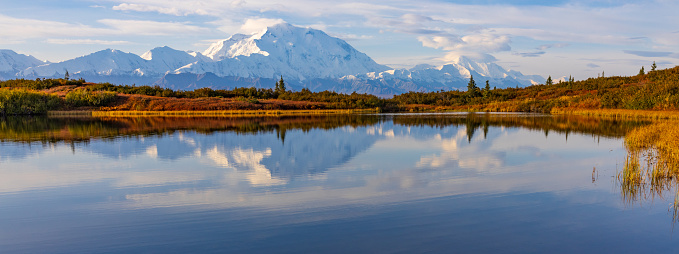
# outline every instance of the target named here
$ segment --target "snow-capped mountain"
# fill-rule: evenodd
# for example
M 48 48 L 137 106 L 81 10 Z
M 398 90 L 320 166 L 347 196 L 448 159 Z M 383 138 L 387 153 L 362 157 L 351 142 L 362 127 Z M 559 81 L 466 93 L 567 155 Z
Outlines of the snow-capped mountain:
M 203 87 L 221 89 L 246 86 L 273 87 L 277 79 L 282 75 L 292 89 L 308 88 L 313 91 L 331 90 L 345 93 L 360 92 L 387 96 L 412 91 L 436 91 L 442 89 L 466 89 L 466 84 L 472 75 L 479 85 L 488 80 L 496 87 L 523 86 L 544 82 L 544 78 L 537 76 L 526 76 L 517 71 L 506 70 L 495 63 L 477 62 L 463 56 L 456 61 L 442 66 L 422 64 L 409 69 L 393 69 L 377 63 L 365 54 L 358 51 L 346 42 L 315 29 L 298 27 L 285 23 L 269 27 L 252 35 L 236 34 L 227 39 L 215 43 L 202 53 L 176 50 L 168 47 L 157 47 L 140 56 L 112 49 L 103 50 L 88 55 L 57 63 L 46 63 L 31 57 L 17 54 L 9 50 L 0 51 L 0 78 L 61 78 L 67 70 L 72 78 L 83 78 L 89 81 L 144 85 L 150 84 L 187 90 Z
M 203 54 L 216 62 L 209 62 L 203 61 L 180 68 L 177 73 L 192 73 L 201 74 L 210 72 L 220 76 L 233 76 L 259 78 L 272 78 L 283 76 L 289 79 L 301 81 L 314 78 L 340 78 L 344 76 L 370 72 L 381 72 L 391 68 L 378 64 L 365 54 L 358 51 L 343 40 L 329 36 L 322 31 L 309 28 L 302 28 L 283 23 L 268 28 L 260 32 L 249 36 L 241 34 L 236 34 L 227 39 L 213 44 Z
M 34 57 L 27 55 L 19 54 L 11 50 L 0 50 L 0 78 L 5 79 L 9 79 L 16 78 L 17 73 L 28 68 L 33 67 L 40 65 L 46 64 L 47 62 L 39 60 Z
M 100 75 L 104 76 L 126 74 L 133 74 L 138 76 L 143 75 L 143 71 L 146 61 L 137 55 L 130 53 L 125 53 L 119 50 L 107 49 L 92 54 L 61 62 L 27 68 L 20 73 L 21 76 L 30 77 L 63 77 L 67 70 L 72 75 Z
M 537 83 L 543 83 L 545 79 L 536 75 L 526 76 L 517 71 L 506 70 L 497 64 L 493 63 L 476 62 L 466 57 L 460 57 L 452 63 L 440 66 L 435 66 L 424 64 L 416 66 L 408 70 L 404 69 L 394 70 L 390 70 L 378 73 L 369 73 L 355 77 L 344 77 L 351 79 L 366 79 L 373 80 L 377 79 L 388 80 L 397 79 L 405 81 L 410 80 L 419 84 L 442 84 L 449 88 L 466 89 L 466 85 L 471 77 L 473 76 L 480 87 L 487 80 L 494 86 L 500 87 L 519 86 L 524 86 Z
M 51 77 L 49 76 L 62 77 L 68 70 L 70 75 L 83 76 L 91 76 L 95 75 L 110 76 L 120 75 L 147 76 L 159 77 L 167 73 L 172 72 L 185 65 L 198 61 L 204 61 L 208 59 L 199 53 L 194 53 L 176 50 L 166 47 L 160 47 L 150 50 L 141 56 L 112 49 L 102 50 L 88 55 L 57 63 L 27 68 L 20 73 L 22 76 Z
M 200 52 L 189 52 L 177 50 L 165 46 L 152 49 L 141 56 L 142 59 L 147 60 L 147 69 L 156 73 L 161 73 L 163 74 L 174 71 L 186 65 L 199 61 L 211 61 L 211 59 L 202 55 Z

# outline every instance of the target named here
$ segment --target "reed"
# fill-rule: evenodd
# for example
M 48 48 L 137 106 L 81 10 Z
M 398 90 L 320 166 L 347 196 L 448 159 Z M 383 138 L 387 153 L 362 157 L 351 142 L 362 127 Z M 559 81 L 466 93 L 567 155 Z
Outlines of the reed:
M 250 116 L 254 115 L 261 116 L 303 115 L 313 115 L 336 114 L 378 113 L 380 110 L 376 108 L 374 109 L 352 109 L 330 110 L 324 110 L 320 109 L 316 110 L 231 110 L 199 111 L 92 111 L 91 115 L 95 117 L 208 117 L 231 116 Z
M 553 108 L 550 113 L 552 114 L 565 115 L 578 115 L 604 117 L 618 119 L 633 119 L 666 120 L 679 120 L 679 111 L 663 111 L 641 110 L 612 109 L 582 109 L 560 108 Z
M 93 115 L 93 111 L 74 110 L 70 111 L 59 111 L 53 110 L 55 111 L 49 111 L 47 112 L 47 116 L 52 117 L 66 117 L 71 116 L 86 117 L 90 117 Z
M 679 120 L 666 120 L 664 121 L 656 121 L 649 125 L 637 128 L 629 132 L 625 137 L 624 145 L 628 152 L 624 168 L 618 175 L 618 182 L 620 183 L 623 199 L 629 203 L 648 197 L 662 196 L 666 192 L 676 188 L 679 192 L 679 142 L 679 128 Z M 674 203 L 670 208 L 673 214 L 673 221 L 677 221 L 679 217 L 679 193 L 674 196 Z

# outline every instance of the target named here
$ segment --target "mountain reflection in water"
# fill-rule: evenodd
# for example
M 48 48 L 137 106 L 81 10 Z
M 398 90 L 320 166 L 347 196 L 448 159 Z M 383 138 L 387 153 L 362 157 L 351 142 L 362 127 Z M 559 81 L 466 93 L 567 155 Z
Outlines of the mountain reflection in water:
M 137 252 L 367 252 L 446 252 L 453 249 L 463 252 L 486 252 L 507 250 L 549 252 L 604 249 L 613 251 L 648 250 L 632 244 L 634 238 L 658 244 L 653 250 L 670 252 L 677 249 L 654 235 L 629 234 L 624 228 L 635 227 L 644 232 L 665 230 L 667 210 L 654 209 L 650 218 L 646 209 L 626 208 L 613 186 L 619 163 L 626 153 L 621 141 L 628 131 L 648 123 L 582 117 L 515 114 L 455 113 L 443 114 L 316 115 L 271 117 L 198 118 L 7 118 L 0 120 L 0 203 L 0 249 L 12 252 Z M 588 179 L 594 167 L 599 178 Z
M 81 150 L 92 152 L 111 158 L 126 158 L 142 153 L 150 154 L 160 159 L 171 160 L 202 154 L 214 159 L 220 166 L 229 167 L 234 163 L 252 170 L 268 169 L 270 175 L 280 178 L 289 178 L 322 172 L 346 161 L 372 146 L 377 140 L 398 134 L 423 139 L 442 134 L 435 129 L 464 127 L 466 138 L 469 144 L 475 135 L 487 136 L 489 127 L 522 128 L 544 132 L 546 138 L 550 133 L 563 133 L 566 139 L 570 133 L 586 134 L 598 137 L 622 137 L 629 130 L 644 123 L 572 116 L 526 115 L 522 114 L 461 113 L 457 114 L 433 114 L 417 115 L 405 114 L 383 115 L 321 115 L 266 117 L 235 117 L 199 118 L 177 117 L 105 118 L 83 118 L 15 117 L 5 118 L 0 121 L 0 141 L 5 142 L 21 143 L 33 145 L 53 146 L 60 143 L 70 144 L 74 152 Z M 14 158 L 23 157 L 29 154 L 28 150 L 5 151 L 0 158 L 10 156 Z M 237 139 L 230 136 L 211 136 L 216 133 L 236 133 Z M 134 139 L 134 142 L 117 142 L 121 139 Z M 320 131 L 334 129 L 340 129 L 334 132 Z M 301 159 L 295 155 L 305 155 Z M 245 158 L 256 160 L 247 162 Z M 446 133 L 453 136 L 458 133 Z

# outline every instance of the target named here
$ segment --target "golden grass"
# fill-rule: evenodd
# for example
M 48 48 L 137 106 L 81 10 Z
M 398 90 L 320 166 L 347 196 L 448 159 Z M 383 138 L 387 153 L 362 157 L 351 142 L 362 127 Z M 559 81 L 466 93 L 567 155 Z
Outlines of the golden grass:
M 93 111 L 85 111 L 81 110 L 79 111 L 49 111 L 48 110 L 47 115 L 51 117 L 68 116 L 92 116 Z
M 166 117 L 208 117 L 231 116 L 271 116 L 294 115 L 312 115 L 335 114 L 345 114 L 368 113 L 378 113 L 380 109 L 341 109 L 337 110 L 317 109 L 315 110 L 225 110 L 203 111 L 92 111 L 90 116 L 99 117 Z
M 612 118 L 619 119 L 647 119 L 651 120 L 656 119 L 662 119 L 679 120 L 679 111 L 663 111 L 641 110 L 612 109 L 583 109 L 561 108 L 554 108 L 551 110 L 551 114 L 563 114 L 578 115 L 602 117 Z
M 662 175 L 669 177 L 676 177 L 679 173 L 679 127 L 679 121 L 663 121 L 633 130 L 625 138 L 625 147 L 632 153 L 645 153 L 648 159 L 652 160 L 663 171 Z
M 644 198 L 648 195 L 652 196 L 662 196 L 663 193 L 675 188 L 679 191 L 679 128 L 679 121 L 673 120 L 667 121 L 659 121 L 649 125 L 632 130 L 625 137 L 624 143 L 628 153 L 623 170 L 618 175 L 618 180 L 621 186 L 621 190 L 624 200 L 631 202 Z M 675 222 L 679 217 L 679 192 L 674 196 L 674 204 L 671 208 Z

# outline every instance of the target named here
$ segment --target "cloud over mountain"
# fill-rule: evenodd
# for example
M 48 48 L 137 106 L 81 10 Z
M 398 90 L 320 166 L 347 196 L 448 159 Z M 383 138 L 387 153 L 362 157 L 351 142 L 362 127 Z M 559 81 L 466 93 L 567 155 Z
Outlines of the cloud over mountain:
M 202 53 L 176 50 L 166 46 L 155 48 L 140 56 L 113 49 L 102 50 L 88 55 L 57 63 L 43 64 L 33 61 L 23 65 L 14 64 L 13 76 L 25 78 L 62 77 L 67 70 L 73 77 L 98 82 L 152 84 L 186 90 L 200 87 L 231 88 L 238 86 L 272 87 L 275 80 L 283 76 L 293 89 L 309 88 L 313 91 L 330 90 L 347 93 L 355 92 L 370 93 L 386 96 L 411 91 L 432 91 L 464 88 L 471 75 L 481 82 L 488 80 L 496 87 L 521 86 L 544 82 L 540 76 L 525 76 L 519 72 L 506 70 L 493 62 L 495 58 L 482 52 L 502 50 L 508 50 L 508 38 L 501 36 L 465 36 L 454 42 L 435 38 L 430 42 L 432 47 L 439 47 L 453 51 L 476 48 L 480 54 L 478 58 L 459 56 L 451 59 L 449 64 L 440 66 L 419 65 L 411 69 L 394 69 L 377 63 L 367 55 L 357 50 L 345 41 L 331 36 L 320 30 L 295 26 L 275 20 L 258 20 L 244 26 L 244 30 L 251 29 L 270 23 L 275 23 L 252 34 L 235 34 L 228 38 L 214 43 Z

